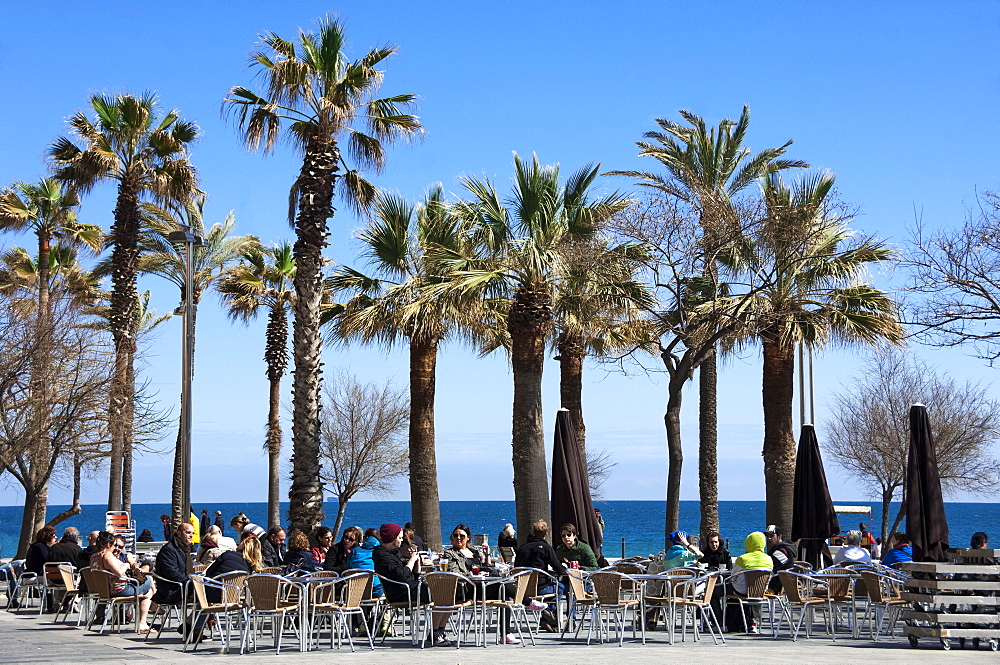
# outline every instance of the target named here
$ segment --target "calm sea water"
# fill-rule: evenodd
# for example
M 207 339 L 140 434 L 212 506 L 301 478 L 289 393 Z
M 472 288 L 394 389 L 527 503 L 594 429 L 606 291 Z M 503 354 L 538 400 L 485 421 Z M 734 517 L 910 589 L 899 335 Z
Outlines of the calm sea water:
M 615 557 L 622 553 L 622 540 L 627 556 L 655 553 L 663 548 L 664 503 L 655 501 L 608 501 L 598 503 L 606 522 L 604 554 Z M 441 505 L 442 526 L 447 530 L 459 523 L 469 524 L 474 533 L 489 534 L 491 543 L 495 544 L 497 535 L 506 522 L 515 522 L 514 501 L 443 501 Z M 947 503 L 946 507 L 952 546 L 967 546 L 972 533 L 982 530 L 991 535 L 993 540 L 1000 542 L 1000 511 L 997 503 Z M 742 553 L 742 541 L 749 532 L 764 529 L 765 504 L 761 501 L 724 501 L 719 504 L 722 537 L 731 540 L 731 551 Z M 358 501 L 348 503 L 344 525 L 356 525 L 366 528 L 388 522 L 405 523 L 411 519 L 408 501 Z M 11 557 L 16 549 L 22 510 L 20 506 L 0 507 L 0 557 Z M 254 522 L 263 525 L 266 520 L 266 503 L 219 503 L 195 506 L 197 513 L 206 508 L 214 518 L 215 510 L 221 510 L 227 525 L 231 517 L 242 511 Z M 138 530 L 149 528 L 157 539 L 162 538 L 159 515 L 171 512 L 166 504 L 140 504 L 132 507 Z M 104 527 L 104 505 L 83 506 L 83 513 L 59 524 L 58 531 L 67 526 L 77 526 L 83 534 Z M 699 525 L 699 501 L 684 501 L 681 506 L 681 528 L 696 533 Z M 336 502 L 327 502 L 327 524 L 332 525 L 336 515 Z M 856 517 L 845 515 L 840 517 L 842 529 L 856 527 Z M 872 505 L 874 521 L 879 524 L 879 506 L 856 501 L 850 505 Z M 68 506 L 49 506 L 49 517 L 65 510 Z M 283 504 L 283 515 L 287 510 L 287 504 Z

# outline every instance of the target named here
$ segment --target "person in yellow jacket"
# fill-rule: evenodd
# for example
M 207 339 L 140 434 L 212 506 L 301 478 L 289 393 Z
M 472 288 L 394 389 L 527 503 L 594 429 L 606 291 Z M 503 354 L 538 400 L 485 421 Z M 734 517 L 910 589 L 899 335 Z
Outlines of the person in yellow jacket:
M 721 617 L 721 598 L 731 594 L 745 597 L 747 589 L 744 571 L 763 569 L 769 571 L 773 571 L 773 560 L 766 552 L 767 539 L 764 533 L 757 531 L 749 534 L 744 541 L 746 553 L 736 558 L 733 565 L 730 581 L 726 583 L 722 594 L 717 593 L 713 595 L 712 603 L 717 617 Z M 760 606 L 750 606 L 744 609 L 746 621 L 750 634 L 758 632 L 757 624 L 759 619 Z M 723 629 L 732 632 L 743 629 L 743 621 L 738 610 L 727 613 Z
M 190 515 L 189 522 L 194 528 L 194 534 L 191 540 L 192 545 L 196 545 L 200 543 L 200 536 L 201 532 L 200 527 L 200 520 L 196 515 L 193 507 L 190 507 Z

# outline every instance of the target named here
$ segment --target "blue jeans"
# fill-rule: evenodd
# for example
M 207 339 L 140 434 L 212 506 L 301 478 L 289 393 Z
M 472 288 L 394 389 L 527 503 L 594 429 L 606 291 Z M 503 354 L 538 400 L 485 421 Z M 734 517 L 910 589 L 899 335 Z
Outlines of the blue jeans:
M 23 570 L 23 564 L 20 566 L 14 567 L 13 562 L 11 562 L 0 566 L 0 581 L 8 581 L 8 596 L 16 601 L 15 586 L 15 582 Z
M 152 577 L 148 575 L 146 579 L 142 584 L 137 587 L 132 583 L 127 583 L 121 591 L 113 594 L 114 597 L 125 597 L 137 595 L 142 595 L 148 592 L 152 583 Z

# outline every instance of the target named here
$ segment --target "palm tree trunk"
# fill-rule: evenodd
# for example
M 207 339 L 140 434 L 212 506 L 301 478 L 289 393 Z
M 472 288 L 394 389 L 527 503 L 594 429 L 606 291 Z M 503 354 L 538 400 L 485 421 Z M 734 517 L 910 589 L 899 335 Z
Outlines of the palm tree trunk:
M 586 430 L 583 417 L 582 402 L 582 376 L 586 347 L 584 341 L 580 336 L 565 333 L 560 336 L 560 340 L 558 344 L 560 369 L 560 387 L 561 407 L 569 411 L 570 421 L 574 426 L 578 446 L 582 459 L 586 460 Z
M 269 383 L 269 408 L 266 441 L 268 455 L 268 526 L 281 524 L 280 507 L 280 458 L 282 439 L 280 416 L 280 393 L 281 381 L 287 366 L 287 321 L 284 306 L 279 304 L 270 308 L 267 327 L 264 359 L 266 363 Z
M 134 446 L 130 436 L 124 443 L 122 470 L 122 509 L 131 515 L 133 474 L 133 462 Z M 132 353 L 128 363 L 129 379 L 130 383 L 134 386 L 135 382 L 135 354 Z M 128 414 L 127 418 L 129 423 L 134 423 L 134 400 L 130 400 L 127 404 L 128 410 Z
M 110 299 L 109 322 L 115 345 L 115 364 L 110 386 L 109 424 L 111 444 L 108 511 L 121 510 L 122 500 L 122 477 L 124 446 L 131 436 L 131 423 L 128 419 L 130 401 L 134 399 L 134 385 L 129 367 L 135 348 L 134 328 L 137 303 L 136 280 L 138 264 L 138 236 L 139 230 L 138 183 L 135 176 L 128 174 L 120 181 L 112 231 L 113 252 L 111 256 L 113 289 Z
M 409 474 L 412 517 L 417 533 L 421 535 L 429 548 L 436 551 L 441 549 L 442 539 L 436 457 L 434 406 L 435 402 L 437 338 L 410 338 L 410 411 L 409 434 Z
M 293 349 L 294 360 L 292 438 L 293 442 L 292 475 L 289 516 L 292 528 L 310 533 L 323 522 L 323 484 L 320 478 L 319 443 L 319 417 L 322 380 L 321 369 L 322 341 L 320 333 L 320 310 L 323 288 L 323 252 L 328 234 L 327 220 L 333 215 L 332 200 L 338 169 L 338 148 L 333 138 L 318 133 L 308 142 L 298 181 L 299 207 L 295 228 L 297 237 L 293 250 L 297 270 L 294 282 L 296 297 L 294 306 Z
M 171 492 L 172 500 L 172 519 L 175 524 L 182 524 L 188 520 L 190 512 L 193 512 L 193 496 L 188 496 L 188 505 L 184 505 L 183 493 L 184 489 L 184 476 L 187 470 L 194 468 L 192 464 L 186 464 L 183 456 L 184 448 L 183 444 L 186 433 L 192 431 L 189 425 L 179 419 L 177 435 L 175 441 L 175 449 Z M 190 351 L 191 367 L 182 367 L 182 376 L 190 370 L 193 376 L 194 352 L 193 342 L 195 338 L 197 306 L 191 306 L 191 347 Z M 179 399 L 182 413 L 185 396 L 185 382 L 193 391 L 193 380 L 188 382 L 182 381 L 182 388 Z M 182 340 L 188 333 L 186 320 L 182 325 Z M 192 455 L 192 442 L 188 441 L 187 454 Z M 181 295 L 182 302 L 186 302 L 186 295 L 182 288 Z M 189 412 L 187 418 L 193 417 Z M 191 487 L 189 478 L 188 488 Z
M 508 320 L 508 327 L 511 337 L 511 357 L 514 385 L 512 417 L 512 455 L 517 525 L 517 530 L 523 543 L 531 532 L 531 524 L 539 520 L 549 521 L 550 508 L 546 466 L 542 398 L 542 382 L 546 337 L 551 324 L 551 297 L 543 290 L 531 291 L 525 286 L 517 292 Z
M 764 438 L 763 449 L 766 503 L 766 522 L 782 528 L 784 533 L 790 533 L 793 500 L 796 451 L 794 435 L 792 410 L 794 383 L 794 344 L 777 336 L 764 334 L 763 339 L 763 394 Z
M 707 533 L 719 531 L 718 494 L 718 459 L 717 448 L 718 444 L 717 421 L 717 355 L 714 348 L 699 366 L 699 487 L 700 509 L 700 533 L 703 539 Z

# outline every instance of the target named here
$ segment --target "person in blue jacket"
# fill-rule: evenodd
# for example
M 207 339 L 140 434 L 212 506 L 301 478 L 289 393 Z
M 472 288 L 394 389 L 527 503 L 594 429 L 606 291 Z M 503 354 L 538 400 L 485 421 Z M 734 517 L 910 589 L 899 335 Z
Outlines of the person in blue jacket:
M 912 551 L 910 538 L 904 532 L 897 532 L 893 534 L 892 540 L 893 546 L 883 555 L 882 564 L 889 567 L 898 568 L 900 563 L 912 561 Z
M 353 548 L 348 557 L 348 569 L 370 570 L 374 572 L 374 565 L 372 557 L 372 550 L 380 544 L 377 529 L 368 529 L 365 533 L 364 542 L 359 546 Z M 373 580 L 372 591 L 372 597 L 380 597 L 383 595 L 382 584 L 376 575 Z

